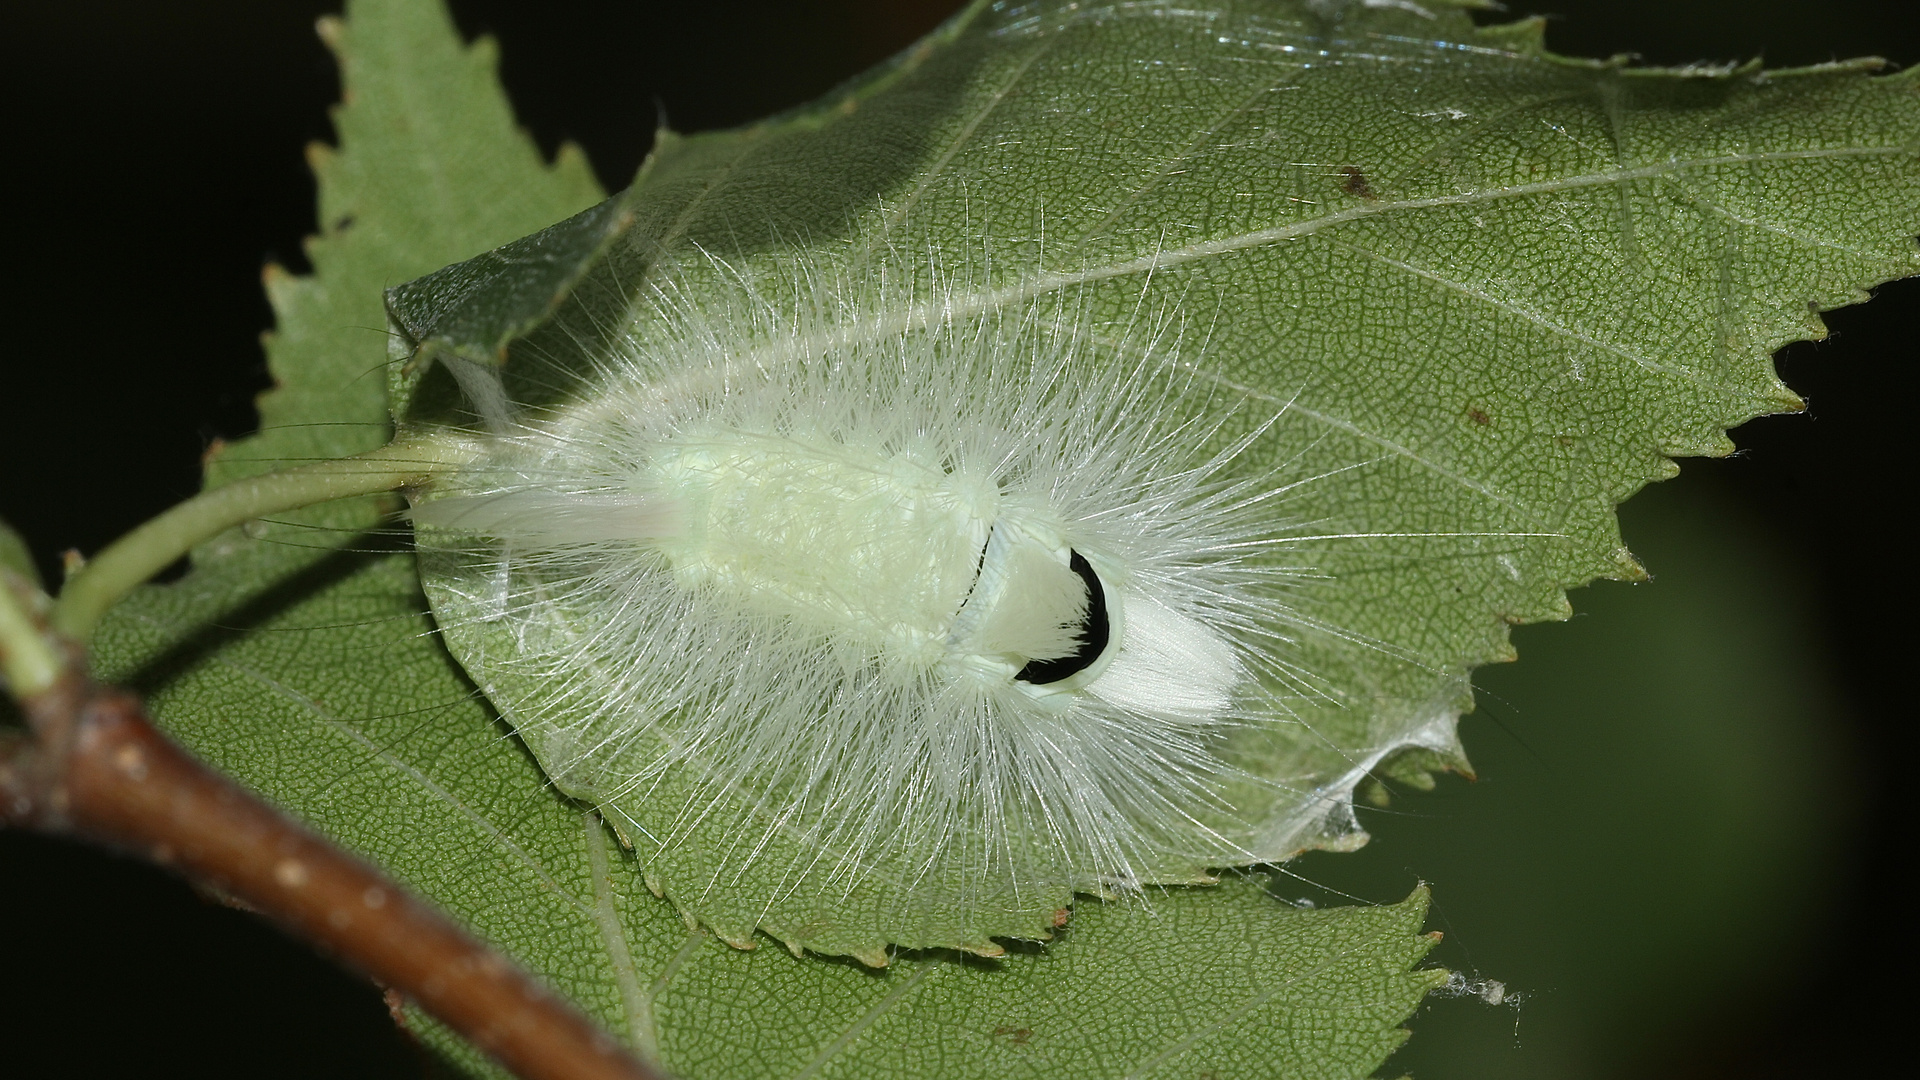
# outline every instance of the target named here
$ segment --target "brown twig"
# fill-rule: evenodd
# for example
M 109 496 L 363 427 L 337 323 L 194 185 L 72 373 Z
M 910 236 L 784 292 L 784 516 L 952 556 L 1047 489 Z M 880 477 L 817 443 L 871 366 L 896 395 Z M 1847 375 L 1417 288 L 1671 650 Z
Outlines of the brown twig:
M 74 835 L 133 852 L 228 893 L 377 980 L 402 992 L 525 1080 L 660 1080 L 662 1074 L 636 1060 L 608 1035 L 498 952 L 480 942 L 370 866 L 313 833 L 179 750 L 152 726 L 135 696 L 85 679 L 75 649 L 64 649 L 68 661 L 51 685 L 19 696 L 33 735 L 0 732 L 0 824 Z

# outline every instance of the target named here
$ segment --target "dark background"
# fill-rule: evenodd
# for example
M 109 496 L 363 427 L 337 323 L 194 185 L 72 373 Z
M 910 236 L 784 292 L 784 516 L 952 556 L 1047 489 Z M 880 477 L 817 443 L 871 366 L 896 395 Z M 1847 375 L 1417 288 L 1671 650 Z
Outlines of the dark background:
M 268 260 L 301 272 L 314 195 L 302 147 L 331 137 L 326 112 L 338 89 L 330 58 L 311 33 L 314 18 L 339 4 L 298 0 L 70 0 L 0 8 L 8 140 L 4 373 L 0 378 L 0 514 L 23 532 L 51 577 L 62 548 L 90 551 L 198 488 L 198 456 L 211 438 L 244 436 L 256 423 L 251 398 L 268 384 L 256 336 L 272 322 L 258 280 Z M 1628 506 L 1628 538 L 1645 556 L 1670 544 L 1683 569 L 1717 548 L 1764 579 L 1763 619 L 1790 609 L 1820 701 L 1820 760 L 1840 778 L 1815 863 L 1783 851 L 1782 874 L 1817 875 L 1818 901 L 1787 903 L 1750 947 L 1778 961 L 1650 1016 L 1627 1009 L 1564 1056 L 1505 1044 L 1504 1027 L 1531 1015 L 1440 1002 L 1413 1023 L 1436 1052 L 1462 1042 L 1439 1031 L 1498 1015 L 1499 1038 L 1452 1064 L 1403 1057 L 1420 1076 L 1792 1077 L 1909 1069 L 1907 996 L 1896 993 L 1911 937 L 1898 876 L 1914 834 L 1908 797 L 1911 638 L 1895 630 L 1912 596 L 1902 565 L 1914 543 L 1899 519 L 1914 500 L 1907 441 L 1920 281 L 1883 287 L 1878 303 L 1829 314 L 1830 339 L 1785 349 L 1779 364 L 1811 415 L 1762 419 L 1739 430 L 1734 459 L 1687 463 L 1685 477 Z M 418 1067 L 373 990 L 242 914 L 205 901 L 172 879 L 125 861 L 33 837 L 0 834 L 0 1058 L 10 1075 L 109 1076 L 175 1065 L 201 1076 L 408 1075 Z M 912 40 L 955 5 L 879 0 L 666 3 L 637 0 L 454 0 L 462 31 L 501 39 L 504 77 L 521 119 L 549 153 L 564 138 L 583 143 L 608 188 L 622 187 L 645 153 L 659 108 L 680 131 L 737 124 L 814 96 Z M 1655 64 L 1763 56 L 1776 67 L 1867 54 L 1920 63 L 1920 39 L 1908 0 L 1522 0 L 1512 13 L 1557 13 L 1548 42 L 1569 55 L 1637 52 Z M 1526 745 L 1517 688 L 1496 689 L 1466 729 L 1476 759 Z M 1412 877 L 1437 874 L 1403 838 L 1449 813 L 1416 808 L 1369 824 L 1380 838 L 1373 864 Z M 1333 869 L 1313 856 L 1302 871 L 1374 900 L 1395 900 L 1393 874 Z M 1659 912 L 1663 883 L 1617 869 L 1586 884 Z M 1470 893 L 1441 881 L 1437 924 L 1471 924 Z M 1484 967 L 1450 930 L 1448 966 Z M 1551 653 L 1550 627 L 1521 631 L 1522 648 Z M 1556 986 L 1516 985 L 1550 1002 Z M 1583 1005 L 1596 1025 L 1617 1013 Z

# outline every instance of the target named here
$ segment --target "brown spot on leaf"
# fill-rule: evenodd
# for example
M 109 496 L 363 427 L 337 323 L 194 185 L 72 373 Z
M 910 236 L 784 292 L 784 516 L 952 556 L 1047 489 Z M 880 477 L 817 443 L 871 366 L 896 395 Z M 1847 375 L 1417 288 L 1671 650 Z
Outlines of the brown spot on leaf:
M 1023 1027 L 1017 1028 L 1006 1026 L 999 1026 L 994 1029 L 993 1034 L 999 1037 L 1005 1037 L 1014 1045 L 1025 1045 L 1030 1041 L 1032 1034 L 1031 1029 Z
M 1377 200 L 1377 196 L 1372 190 L 1365 174 L 1356 166 L 1345 166 L 1340 170 L 1344 178 L 1340 186 L 1343 191 L 1350 195 L 1369 201 Z
M 1491 422 L 1490 416 L 1483 410 L 1475 406 L 1469 406 L 1466 411 L 1467 417 L 1475 424 L 1481 426 L 1488 426 Z

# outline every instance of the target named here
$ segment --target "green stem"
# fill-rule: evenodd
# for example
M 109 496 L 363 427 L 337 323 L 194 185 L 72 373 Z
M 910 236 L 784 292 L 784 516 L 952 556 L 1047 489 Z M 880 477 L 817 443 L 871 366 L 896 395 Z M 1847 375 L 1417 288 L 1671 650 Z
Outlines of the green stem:
M 104 613 L 125 594 L 205 540 L 252 519 L 345 497 L 372 494 L 425 483 L 435 472 L 468 459 L 472 452 L 456 439 L 402 438 L 366 454 L 245 478 L 205 492 L 167 510 L 108 546 L 69 580 L 56 601 L 50 620 L 54 628 L 82 644 L 88 640 Z
M 47 640 L 42 627 L 28 607 L 37 591 L 30 591 L 24 580 L 0 568 L 0 676 L 4 676 L 7 690 L 18 699 L 41 693 L 53 685 L 61 671 L 61 660 L 55 649 Z

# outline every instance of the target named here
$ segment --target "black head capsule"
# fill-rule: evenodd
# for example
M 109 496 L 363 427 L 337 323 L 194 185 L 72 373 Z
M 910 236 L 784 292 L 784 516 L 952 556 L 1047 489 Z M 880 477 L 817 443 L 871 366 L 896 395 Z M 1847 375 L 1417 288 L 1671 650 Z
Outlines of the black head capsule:
M 1029 660 L 1016 675 L 1015 679 L 1037 685 L 1044 685 L 1063 681 L 1092 666 L 1106 650 L 1110 638 L 1111 626 L 1104 588 L 1090 563 L 1077 551 L 1069 551 L 1069 567 L 1083 582 L 1087 591 L 1087 608 L 1079 631 L 1077 648 L 1072 654 L 1058 658 Z

